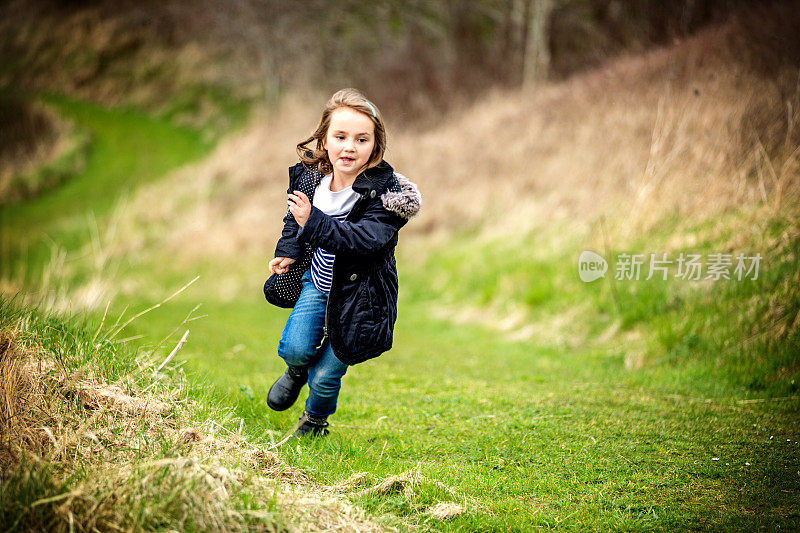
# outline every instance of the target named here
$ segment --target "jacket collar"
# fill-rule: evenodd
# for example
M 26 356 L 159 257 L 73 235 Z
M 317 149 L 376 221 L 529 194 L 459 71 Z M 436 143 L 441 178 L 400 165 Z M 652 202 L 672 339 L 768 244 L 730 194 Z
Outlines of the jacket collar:
M 364 171 L 358 175 L 352 186 L 353 190 L 369 193 L 372 189 L 378 192 L 382 191 L 386 184 L 394 174 L 393 168 L 383 159 L 379 164 Z
M 364 171 L 359 174 L 353 184 L 353 189 L 360 192 L 369 194 L 370 190 L 376 190 L 376 193 L 382 191 L 386 184 L 394 174 L 393 168 L 383 159 L 379 164 Z M 307 167 L 302 162 L 290 167 L 290 176 L 294 178 L 301 176 L 304 172 L 308 172 L 308 176 L 312 177 L 315 187 L 322 176 L 315 167 Z

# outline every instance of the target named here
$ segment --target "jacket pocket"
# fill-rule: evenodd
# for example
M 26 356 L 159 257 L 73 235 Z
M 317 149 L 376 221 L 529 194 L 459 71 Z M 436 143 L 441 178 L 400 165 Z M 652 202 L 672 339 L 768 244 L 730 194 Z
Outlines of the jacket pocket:
M 359 286 L 358 296 L 359 322 L 367 323 L 371 324 L 375 322 L 376 312 L 376 298 L 374 294 L 374 288 L 369 276 L 365 276 Z

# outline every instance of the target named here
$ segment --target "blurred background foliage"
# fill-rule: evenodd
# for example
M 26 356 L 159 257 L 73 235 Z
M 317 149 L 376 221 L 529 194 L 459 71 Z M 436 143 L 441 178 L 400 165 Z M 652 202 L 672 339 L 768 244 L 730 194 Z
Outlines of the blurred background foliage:
M 297 2 L 273 0 L 198 1 L 194 2 L 5 0 L 0 6 L 4 15 L 0 20 L 0 87 L 57 91 L 111 104 L 129 103 L 155 110 L 188 122 L 227 121 L 231 111 L 220 113 L 217 108 L 241 101 L 273 101 L 286 93 L 314 87 L 326 92 L 345 85 L 355 85 L 384 105 L 386 113 L 401 121 L 435 120 L 438 115 L 494 86 L 514 87 L 544 79 L 562 79 L 624 53 L 636 53 L 684 37 L 709 24 L 718 23 L 744 4 L 758 4 L 744 0 L 486 0 L 446 0 L 441 2 L 385 0 L 369 2 L 312 0 Z

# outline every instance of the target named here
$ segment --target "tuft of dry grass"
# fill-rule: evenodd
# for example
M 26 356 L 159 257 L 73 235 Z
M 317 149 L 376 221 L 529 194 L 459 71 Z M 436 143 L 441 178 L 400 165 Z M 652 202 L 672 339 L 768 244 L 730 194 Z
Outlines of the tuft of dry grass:
M 351 492 L 356 490 L 362 488 L 369 483 L 369 474 L 366 472 L 357 472 L 354 473 L 346 479 L 336 484 L 326 487 L 325 490 L 332 493 L 340 493 Z
M 0 428 L 2 447 L 0 461 L 5 467 L 0 475 L 7 474 L 10 467 L 19 464 L 27 455 L 50 461 L 58 461 L 79 456 L 86 460 L 118 459 L 135 448 L 132 444 L 144 435 L 154 438 L 167 428 L 173 428 L 172 408 L 167 402 L 152 395 L 133 397 L 118 386 L 98 382 L 89 375 L 72 374 L 52 359 L 45 359 L 35 351 L 16 341 L 17 331 L 3 329 L 0 338 L 0 395 L 2 402 L 0 409 Z
M 14 331 L 0 330 L 0 442 L 2 446 L 0 450 L 0 472 L 5 471 L 9 465 L 18 460 L 18 455 L 6 444 L 8 436 L 14 433 L 18 441 L 24 441 L 35 442 L 30 432 L 22 430 L 25 426 L 22 419 L 28 400 L 25 391 L 29 389 L 28 377 L 25 372 L 14 341 L 16 336 Z
M 467 510 L 466 506 L 464 505 L 452 502 L 440 502 L 430 508 L 429 513 L 431 517 L 437 520 L 447 520 L 464 514 Z
M 400 496 L 408 502 L 410 506 L 417 509 L 435 520 L 443 521 L 466 513 L 469 507 L 474 507 L 478 504 L 473 501 L 468 502 L 466 497 L 461 497 L 450 487 L 439 481 L 425 476 L 420 473 L 418 466 L 409 470 L 372 481 L 369 472 L 356 472 L 342 482 L 323 488 L 324 494 L 347 494 L 354 498 Z M 461 503 L 450 501 L 439 501 L 430 505 L 420 502 L 419 491 L 424 488 L 428 490 L 433 488 L 451 498 L 458 499 Z

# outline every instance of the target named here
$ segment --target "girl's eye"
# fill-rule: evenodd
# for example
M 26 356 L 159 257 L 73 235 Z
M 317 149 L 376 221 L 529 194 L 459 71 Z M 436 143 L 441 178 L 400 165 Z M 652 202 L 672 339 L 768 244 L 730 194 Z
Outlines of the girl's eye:
M 367 139 L 363 138 L 359 139 L 360 140 L 358 141 L 363 143 L 367 141 Z
M 334 137 L 337 138 L 335 139 L 341 140 L 345 137 L 342 137 L 344 136 L 338 135 Z

